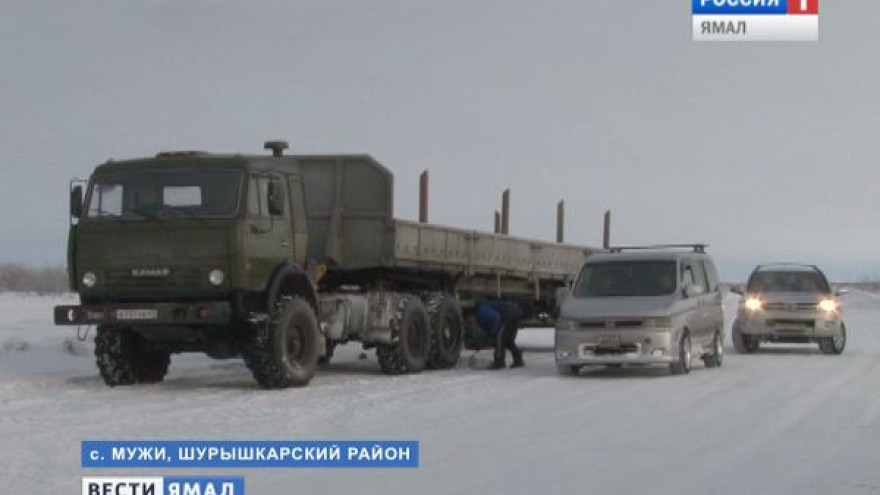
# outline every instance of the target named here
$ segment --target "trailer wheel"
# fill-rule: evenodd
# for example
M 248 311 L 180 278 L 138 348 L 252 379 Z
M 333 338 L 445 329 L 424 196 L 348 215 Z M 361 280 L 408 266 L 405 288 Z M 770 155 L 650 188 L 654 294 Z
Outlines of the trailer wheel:
M 256 324 L 243 353 L 245 363 L 260 386 L 267 389 L 307 386 L 313 375 L 319 355 L 319 328 L 313 307 L 300 297 L 284 297 L 277 305 L 276 309 L 267 321 Z
M 401 318 L 398 323 L 397 340 L 391 344 L 384 344 L 377 346 L 377 356 L 381 368 L 386 374 L 417 373 L 425 369 L 430 343 L 430 334 L 426 309 L 421 300 L 415 297 L 404 297 L 400 303 Z
M 138 383 L 152 383 L 162 381 L 167 373 L 170 362 L 170 353 L 155 349 L 149 342 L 129 328 L 99 325 L 95 337 L 95 349 L 96 363 L 101 376 L 107 386 L 123 386 Z
M 460 307 L 455 300 L 444 294 L 436 294 L 427 299 L 427 312 L 431 330 L 430 347 L 427 364 L 427 368 L 438 369 L 446 369 L 455 366 L 459 360 L 462 346 L 462 340 L 464 332 L 464 321 Z

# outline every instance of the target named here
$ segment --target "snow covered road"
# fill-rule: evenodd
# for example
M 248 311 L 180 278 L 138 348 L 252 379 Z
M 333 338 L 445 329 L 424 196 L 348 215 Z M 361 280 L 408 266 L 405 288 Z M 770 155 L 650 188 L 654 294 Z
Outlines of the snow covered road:
M 175 356 L 169 377 L 162 384 L 111 389 L 100 383 L 89 348 L 71 342 L 72 330 L 51 327 L 51 307 L 58 299 L 0 294 L 0 492 L 11 494 L 78 493 L 83 474 L 207 474 L 203 472 L 132 470 L 84 470 L 79 467 L 79 441 L 107 439 L 275 439 L 280 440 L 403 439 L 421 442 L 421 468 L 410 470 L 260 470 L 225 472 L 246 475 L 248 494 L 339 493 L 423 494 L 562 493 L 879 493 L 880 481 L 880 295 L 854 292 L 844 299 L 850 340 L 842 357 L 820 355 L 814 346 L 771 347 L 749 357 L 728 352 L 722 369 L 706 369 L 699 363 L 689 376 L 669 376 L 665 369 L 592 370 L 578 377 L 558 377 L 552 357 L 552 330 L 524 330 L 519 341 L 527 349 L 525 369 L 489 372 L 462 366 L 453 370 L 398 377 L 382 376 L 371 353 L 359 360 L 359 346 L 340 347 L 334 362 L 304 389 L 267 392 L 256 388 L 247 370 L 237 361 L 214 361 L 198 356 Z

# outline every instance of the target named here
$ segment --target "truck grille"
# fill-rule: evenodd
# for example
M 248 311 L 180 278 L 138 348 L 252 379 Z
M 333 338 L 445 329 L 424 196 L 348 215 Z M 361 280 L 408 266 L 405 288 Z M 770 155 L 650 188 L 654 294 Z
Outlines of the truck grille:
M 201 269 L 195 268 L 171 268 L 168 276 L 133 276 L 131 268 L 116 268 L 105 270 L 104 275 L 104 287 L 108 289 L 121 290 L 179 289 L 189 289 L 201 287 L 206 279 Z

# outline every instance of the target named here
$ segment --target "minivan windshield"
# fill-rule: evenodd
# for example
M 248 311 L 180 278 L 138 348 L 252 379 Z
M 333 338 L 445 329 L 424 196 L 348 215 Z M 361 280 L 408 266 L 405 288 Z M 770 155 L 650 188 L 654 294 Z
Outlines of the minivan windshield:
M 814 271 L 771 271 L 758 271 L 751 276 L 748 283 L 747 291 L 756 293 L 765 292 L 799 292 L 822 293 L 831 293 L 827 283 L 822 275 Z
M 574 297 L 605 297 L 628 296 L 656 296 L 673 294 L 676 289 L 676 263 L 672 261 L 615 261 L 611 262 L 587 263 L 582 270 L 572 293 Z
M 241 173 L 235 170 L 222 170 L 163 169 L 151 170 L 123 171 L 98 175 L 92 180 L 86 218 L 93 219 L 107 218 L 129 220 L 179 218 L 221 218 L 234 216 L 238 209 L 241 178 Z

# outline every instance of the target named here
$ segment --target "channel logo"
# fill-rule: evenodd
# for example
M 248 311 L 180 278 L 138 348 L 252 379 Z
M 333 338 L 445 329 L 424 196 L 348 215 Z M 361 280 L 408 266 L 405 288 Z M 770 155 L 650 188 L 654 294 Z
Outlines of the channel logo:
M 694 41 L 818 41 L 819 13 L 819 0 L 692 0 L 692 24 Z

